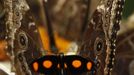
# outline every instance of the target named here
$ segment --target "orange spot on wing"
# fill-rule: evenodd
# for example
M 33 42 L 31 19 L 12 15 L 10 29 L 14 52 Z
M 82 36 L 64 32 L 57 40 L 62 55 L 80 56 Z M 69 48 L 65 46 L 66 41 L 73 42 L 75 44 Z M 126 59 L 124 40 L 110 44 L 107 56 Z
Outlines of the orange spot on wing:
M 80 60 L 75 60 L 72 62 L 72 66 L 76 68 L 79 68 L 82 64 Z
M 46 60 L 43 62 L 43 66 L 46 68 L 51 68 L 52 66 L 52 62 L 50 60 Z
M 91 70 L 92 66 L 92 64 L 93 63 L 89 62 L 87 64 L 87 69 L 90 70 Z
M 38 71 L 38 66 L 39 68 L 38 62 L 34 62 L 33 65 L 33 69 L 36 71 Z
M 60 68 L 60 64 L 58 64 L 57 67 Z
M 64 67 L 67 68 L 67 65 L 68 64 L 64 63 Z

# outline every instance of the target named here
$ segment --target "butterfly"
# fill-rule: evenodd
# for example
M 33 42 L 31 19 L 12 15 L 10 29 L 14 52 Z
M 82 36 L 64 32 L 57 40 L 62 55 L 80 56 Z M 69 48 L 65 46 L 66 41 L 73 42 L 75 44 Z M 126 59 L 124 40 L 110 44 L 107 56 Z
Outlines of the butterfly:
M 41 73 L 47 75 L 80 75 L 85 72 L 89 72 L 92 71 L 94 64 L 90 59 L 87 59 L 77 55 L 72 55 L 64 56 L 64 54 L 60 54 L 58 55 L 46 55 L 33 61 L 30 65 L 30 67 L 34 72 Z

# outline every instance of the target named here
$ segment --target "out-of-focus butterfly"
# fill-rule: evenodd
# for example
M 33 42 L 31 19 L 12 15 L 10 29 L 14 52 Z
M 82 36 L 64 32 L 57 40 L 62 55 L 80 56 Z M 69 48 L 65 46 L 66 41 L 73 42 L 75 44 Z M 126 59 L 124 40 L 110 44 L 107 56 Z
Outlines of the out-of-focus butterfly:
M 35 60 L 30 64 L 30 68 L 35 72 L 40 73 L 47 75 L 80 75 L 85 72 L 89 72 L 92 71 L 94 64 L 90 59 L 87 59 L 77 55 L 73 55 L 65 56 L 62 54 L 58 55 L 47 55 Z

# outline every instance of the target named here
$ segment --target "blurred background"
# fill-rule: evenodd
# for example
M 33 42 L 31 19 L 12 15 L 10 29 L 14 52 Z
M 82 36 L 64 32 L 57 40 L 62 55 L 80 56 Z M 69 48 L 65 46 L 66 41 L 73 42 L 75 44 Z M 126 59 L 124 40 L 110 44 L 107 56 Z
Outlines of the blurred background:
M 85 20 L 88 18 L 89 20 L 91 16 L 100 1 L 101 0 L 91 0 L 89 3 L 88 0 L 48 0 L 48 10 L 52 26 L 53 32 L 54 32 L 55 42 L 57 47 L 60 52 L 62 52 L 66 53 L 69 47 L 70 48 L 71 46 L 75 47 L 72 49 L 77 48 L 73 51 L 75 51 L 78 49 L 79 41 L 81 38 L 82 33 L 83 35 L 83 30 L 84 30 L 86 26 L 84 26 L 85 24 Z M 134 0 L 126 0 L 125 7 L 123 13 L 122 22 L 120 26 L 120 30 L 118 35 L 117 44 L 116 60 L 115 65 L 113 72 L 113 75 L 134 75 Z M 3 9 L 1 0 L 0 1 L 0 38 L 1 36 L 0 43 L 0 64 L 2 64 L 9 61 L 10 60 L 6 53 L 5 47 L 7 43 L 6 42 L 3 38 L 4 33 L 3 26 L 2 27 L 4 21 L 1 17 L 3 13 L 2 11 Z M 39 28 L 39 32 L 41 35 L 41 39 L 44 40 L 43 45 L 45 49 L 46 50 L 50 50 L 49 45 L 49 37 L 47 33 L 47 29 L 42 29 L 41 25 Z M 90 12 L 87 16 L 86 11 L 87 12 L 90 11 Z M 88 2 L 90 6 L 89 8 L 88 7 Z

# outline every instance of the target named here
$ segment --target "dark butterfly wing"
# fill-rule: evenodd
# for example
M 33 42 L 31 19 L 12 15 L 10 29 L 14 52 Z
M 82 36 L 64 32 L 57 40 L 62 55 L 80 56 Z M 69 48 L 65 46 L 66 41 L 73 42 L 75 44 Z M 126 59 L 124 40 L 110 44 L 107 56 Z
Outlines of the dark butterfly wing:
M 93 60 L 95 60 L 95 59 L 98 55 L 98 59 L 100 59 L 96 61 L 99 61 L 101 58 L 101 65 L 99 66 L 102 66 L 96 70 L 99 70 L 98 69 L 102 71 L 97 71 L 99 72 L 99 75 L 101 75 L 101 74 L 103 71 L 105 64 L 104 65 L 105 61 L 105 57 L 106 53 L 105 51 L 106 49 L 106 45 L 105 34 L 103 30 L 103 26 L 101 25 L 103 25 L 103 21 L 102 16 L 103 18 L 103 12 L 99 11 L 99 9 L 97 9 L 93 14 L 91 19 L 86 30 L 84 34 L 84 36 L 82 40 L 81 50 L 80 48 L 78 52 L 79 54 L 77 55 L 80 55 L 84 57 L 89 57 Z M 102 75 L 104 75 L 103 73 Z
M 31 62 L 32 61 L 37 58 L 38 58 L 42 55 L 40 50 L 41 48 L 40 40 L 38 39 L 41 39 L 37 36 L 39 36 L 39 32 L 36 30 L 38 29 L 34 20 L 34 18 L 31 13 L 33 13 L 29 10 L 25 10 L 25 12 L 21 12 L 23 11 L 18 7 L 20 7 L 19 4 L 23 6 L 23 1 L 21 2 L 17 1 L 19 0 L 14 0 L 12 5 L 13 5 L 14 8 L 9 8 L 14 10 L 12 11 L 14 12 L 6 11 L 6 13 L 10 12 L 14 15 L 11 21 L 12 23 L 13 21 L 13 25 L 9 24 L 4 25 L 6 29 L 6 34 L 5 32 L 6 36 L 5 39 L 7 42 L 8 50 L 7 48 L 7 53 L 10 55 L 12 63 L 13 69 L 15 68 L 16 74 L 19 75 L 39 75 L 34 73 L 29 70 L 29 66 L 28 66 Z M 27 3 L 24 2 L 24 4 L 25 4 L 23 8 L 27 7 Z M 6 6 L 10 5 L 10 3 L 8 4 L 7 0 L 6 2 L 5 0 L 4 3 L 7 3 L 7 5 L 4 6 Z M 8 19 L 4 19 L 6 20 L 7 23 L 8 21 Z M 10 16 L 10 15 L 5 14 L 5 15 Z M 6 8 L 4 9 L 6 10 Z M 8 7 L 7 9 L 9 9 Z M 12 44 L 11 42 L 12 40 Z M 22 13 L 24 14 L 21 14 Z M 13 57 L 15 58 L 12 58 Z
M 45 56 L 35 60 L 30 64 L 30 66 L 33 71 L 47 75 L 58 75 L 58 71 L 59 72 L 57 67 L 58 63 L 59 60 L 57 56 L 51 55 L 52 56 L 47 55 L 49 56 Z
M 80 56 L 74 55 L 70 55 L 72 56 L 65 56 L 63 60 L 64 60 L 65 65 L 67 65 L 67 67 L 65 67 L 65 69 L 67 72 L 68 73 L 70 74 L 68 75 L 80 75 L 85 72 L 91 71 L 93 67 L 93 62 L 90 60 L 88 60 Z
M 38 38 L 39 33 L 35 31 L 37 31 L 37 28 L 33 19 L 34 19 L 32 15 L 31 16 L 31 11 L 26 11 L 28 12 L 24 15 L 23 16 L 22 22 L 21 23 L 21 27 L 17 30 L 15 34 L 15 38 L 14 43 L 15 43 L 14 48 L 15 54 L 17 61 L 15 61 L 15 68 L 17 68 L 17 72 L 18 72 L 23 75 L 27 74 L 27 72 L 30 74 L 34 75 L 38 75 L 36 74 L 31 71 L 29 71 L 29 67 L 28 66 L 33 60 L 38 58 L 42 56 L 40 49 L 42 48 L 40 48 L 41 46 L 39 38 L 40 40 L 39 36 Z M 24 68 L 19 67 L 19 66 L 23 66 Z M 21 71 L 22 69 L 22 73 Z
M 95 63 L 97 66 L 96 72 L 93 72 L 97 74 L 95 75 L 110 75 L 111 72 L 114 64 L 115 53 L 116 49 L 116 43 L 117 31 L 119 30 L 119 26 L 121 18 L 122 10 L 124 4 L 124 0 L 101 0 L 100 4 L 97 7 L 97 8 L 93 14 L 91 20 L 90 20 L 87 28 L 84 34 L 82 41 L 81 49 L 78 50 L 81 50 L 77 52 L 80 53 L 77 55 L 80 55 L 84 57 L 89 57 L 93 60 L 98 61 Z M 85 75 L 84 73 L 83 75 Z M 98 64 L 100 65 L 97 65 Z
M 35 60 L 30 64 L 30 68 L 35 72 L 40 73 L 47 75 L 80 75 L 85 72 L 88 72 L 92 70 L 93 66 L 94 65 L 92 61 L 84 58 L 80 56 L 74 55 L 69 56 L 65 56 L 59 55 L 60 56 L 51 55 L 47 55 L 45 56 Z

